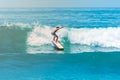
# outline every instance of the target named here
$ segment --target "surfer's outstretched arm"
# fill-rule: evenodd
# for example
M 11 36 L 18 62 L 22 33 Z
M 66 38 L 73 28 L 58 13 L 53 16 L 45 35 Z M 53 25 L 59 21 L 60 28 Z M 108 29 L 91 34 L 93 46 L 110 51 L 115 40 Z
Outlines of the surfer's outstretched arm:
M 59 29 L 65 28 L 63 27 L 59 27 Z

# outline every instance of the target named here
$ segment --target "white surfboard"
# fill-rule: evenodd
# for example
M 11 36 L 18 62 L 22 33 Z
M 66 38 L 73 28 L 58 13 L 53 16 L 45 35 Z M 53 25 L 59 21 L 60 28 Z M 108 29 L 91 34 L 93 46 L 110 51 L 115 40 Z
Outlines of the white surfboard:
M 60 50 L 64 50 L 64 48 L 58 40 L 58 42 L 54 41 L 52 41 L 52 42 L 56 49 Z

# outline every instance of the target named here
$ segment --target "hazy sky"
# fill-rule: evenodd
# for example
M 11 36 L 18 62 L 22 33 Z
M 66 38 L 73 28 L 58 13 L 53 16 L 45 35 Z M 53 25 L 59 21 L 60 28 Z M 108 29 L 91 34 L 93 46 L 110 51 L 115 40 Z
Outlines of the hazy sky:
M 0 0 L 0 8 L 5 7 L 120 7 L 120 0 Z

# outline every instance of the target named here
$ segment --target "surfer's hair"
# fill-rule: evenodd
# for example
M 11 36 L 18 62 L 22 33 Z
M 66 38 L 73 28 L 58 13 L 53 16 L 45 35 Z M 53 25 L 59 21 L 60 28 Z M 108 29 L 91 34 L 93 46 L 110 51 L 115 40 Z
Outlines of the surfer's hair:
M 60 28 L 58 25 L 56 28 Z

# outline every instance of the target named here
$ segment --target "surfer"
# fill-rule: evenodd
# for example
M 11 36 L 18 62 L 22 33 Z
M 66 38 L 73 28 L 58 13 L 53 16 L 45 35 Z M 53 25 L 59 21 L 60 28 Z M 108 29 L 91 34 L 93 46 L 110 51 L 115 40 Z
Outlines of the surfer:
M 56 34 L 57 31 L 63 28 L 64 27 L 61 27 L 57 26 L 51 33 L 54 37 L 53 36 L 53 40 L 57 42 L 58 40 L 58 36 Z

